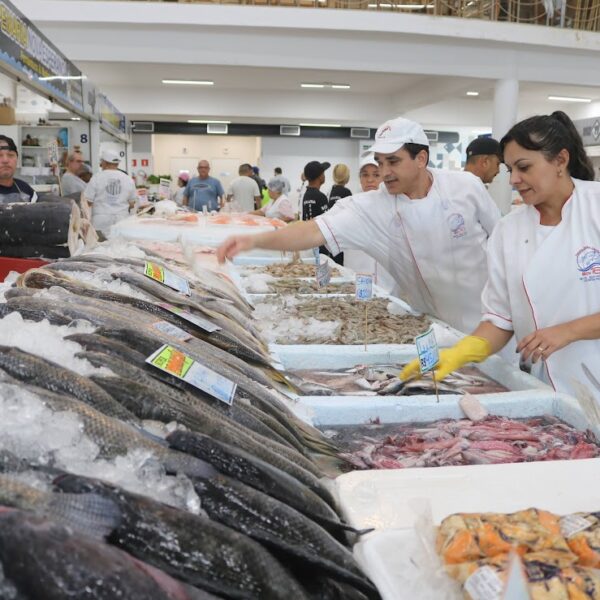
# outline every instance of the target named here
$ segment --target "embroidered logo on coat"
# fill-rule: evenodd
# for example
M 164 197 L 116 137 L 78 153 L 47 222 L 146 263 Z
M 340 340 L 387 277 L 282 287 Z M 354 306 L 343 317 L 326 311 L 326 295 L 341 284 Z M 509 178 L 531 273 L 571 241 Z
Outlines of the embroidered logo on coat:
M 453 238 L 457 239 L 462 237 L 466 235 L 466 231 L 464 217 L 459 213 L 452 213 L 447 219 L 448 224 L 450 228 Z
M 576 253 L 577 268 L 581 273 L 580 279 L 583 281 L 593 281 L 600 280 L 600 250 L 590 246 L 585 246 Z

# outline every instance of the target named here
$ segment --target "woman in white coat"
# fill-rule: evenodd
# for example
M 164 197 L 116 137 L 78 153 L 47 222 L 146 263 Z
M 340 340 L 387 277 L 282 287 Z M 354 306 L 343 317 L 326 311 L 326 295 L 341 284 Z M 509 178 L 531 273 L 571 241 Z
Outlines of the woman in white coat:
M 435 378 L 440 379 L 467 362 L 478 362 L 499 351 L 515 334 L 522 360 L 533 362 L 532 373 L 559 391 L 576 394 L 573 379 L 593 388 L 582 364 L 600 381 L 600 182 L 593 181 L 594 171 L 584 149 L 582 141 L 572 122 L 565 113 L 558 111 L 549 116 L 535 116 L 516 124 L 501 141 L 504 162 L 511 174 L 511 183 L 523 197 L 524 205 L 503 218 L 494 230 L 488 245 L 488 280 L 482 295 L 483 319 L 472 335 L 464 338 L 452 348 L 442 351 Z M 400 375 L 405 379 L 418 374 L 418 364 L 411 362 Z M 596 398 L 600 403 L 600 390 L 594 389 Z

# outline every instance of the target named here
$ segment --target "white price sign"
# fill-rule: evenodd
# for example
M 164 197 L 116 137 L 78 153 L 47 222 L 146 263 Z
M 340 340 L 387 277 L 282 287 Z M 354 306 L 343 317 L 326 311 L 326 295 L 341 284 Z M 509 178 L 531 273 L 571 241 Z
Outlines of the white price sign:
M 433 330 L 431 327 L 427 332 L 421 334 L 415 338 L 415 342 L 420 365 L 421 374 L 427 372 L 433 369 L 439 362 L 439 351 L 437 341 Z
M 362 274 L 358 273 L 360 274 L 356 274 L 355 281 L 355 299 L 358 301 L 367 301 L 373 298 L 373 274 Z
M 168 199 L 170 195 L 170 185 L 171 183 L 169 179 L 160 178 L 159 183 L 159 187 L 158 194 L 160 199 Z
M 320 288 L 325 286 L 329 284 L 331 277 L 331 269 L 328 261 L 327 260 L 323 263 L 316 266 L 316 274 L 317 286 Z
M 146 362 L 170 374 L 211 395 L 227 404 L 232 406 L 237 384 L 197 362 L 191 357 L 171 346 L 165 344 L 149 357 Z
M 148 277 L 186 295 L 190 296 L 191 294 L 189 283 L 186 279 L 154 263 L 148 261 L 145 263 L 144 274 Z

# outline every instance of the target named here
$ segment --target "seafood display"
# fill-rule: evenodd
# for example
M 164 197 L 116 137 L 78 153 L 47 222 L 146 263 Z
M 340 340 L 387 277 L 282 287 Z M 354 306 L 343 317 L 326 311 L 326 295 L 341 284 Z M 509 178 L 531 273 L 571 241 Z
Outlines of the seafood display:
M 431 372 L 425 373 L 420 379 L 404 382 L 399 379 L 399 374 L 405 364 L 394 365 L 361 365 L 348 369 L 327 370 L 293 369 L 285 371 L 285 376 L 301 394 L 313 396 L 324 395 L 399 395 L 434 395 L 437 387 L 437 394 L 458 394 L 462 393 L 483 394 L 506 392 L 507 388 L 484 374 L 474 366 L 463 367 L 435 385 Z
M 0 314 L 0 506 L 0 592 L 1 598 L 107 598 L 175 600 L 324 598 L 379 599 L 379 593 L 354 560 L 350 549 L 360 534 L 342 520 L 326 479 L 339 472 L 339 450 L 321 432 L 297 418 L 274 383 L 283 377 L 274 368 L 250 307 L 226 276 L 197 267 L 191 272 L 173 247 L 125 245 L 113 252 L 109 243 L 95 251 L 25 272 L 12 286 L 4 285 Z M 190 364 L 202 366 L 201 377 L 234 383 L 229 404 L 201 380 L 181 378 Z M 184 294 L 147 276 L 146 261 L 151 261 L 155 270 L 185 277 L 189 290 Z M 171 350 L 167 371 L 148 364 L 148 358 L 166 345 Z
M 479 421 L 446 419 L 421 425 L 409 424 L 382 424 L 377 421 L 361 426 L 327 426 L 327 436 L 346 451 L 341 455 L 354 467 L 360 469 L 399 469 L 408 468 L 510 463 L 591 458 L 600 457 L 600 444 L 591 432 L 578 430 L 554 417 L 546 416 L 519 420 L 496 416 L 488 416 Z
M 255 315 L 261 332 L 270 341 L 281 344 L 343 344 L 352 345 L 365 343 L 365 303 L 349 298 L 338 297 L 308 298 L 300 296 L 266 297 L 255 303 Z M 395 344 L 414 343 L 415 336 L 427 330 L 430 325 L 428 317 L 405 314 L 396 314 L 398 306 L 386 299 L 376 298 L 369 301 L 366 339 L 369 344 Z
M 533 508 L 510 514 L 485 513 L 453 514 L 442 521 L 437 533 L 436 546 L 448 574 L 462 584 L 465 598 L 472 600 L 480 597 L 481 590 L 486 584 L 490 598 L 499 597 L 507 578 L 510 565 L 510 554 L 516 552 L 521 558 L 531 598 L 546 600 L 557 598 L 572 598 L 596 600 L 600 597 L 600 576 L 598 570 L 588 568 L 596 565 L 588 559 L 591 550 L 589 546 L 580 546 L 581 532 L 594 528 L 597 522 L 595 514 L 574 514 L 561 517 L 546 511 Z
M 274 278 L 304 278 L 315 277 L 316 266 L 312 260 L 309 262 L 301 262 L 297 259 L 296 261 L 277 263 L 261 266 L 245 267 L 244 274 L 267 274 Z M 331 277 L 337 277 L 341 274 L 338 268 L 332 266 L 331 273 Z
M 325 286 L 319 287 L 315 279 L 287 278 L 282 278 L 278 279 L 267 275 L 268 279 L 262 279 L 259 283 L 256 279 L 248 278 L 249 283 L 245 290 L 250 293 L 271 293 L 287 295 L 290 294 L 338 294 L 355 295 L 355 283 L 342 281 L 338 282 L 331 282 Z

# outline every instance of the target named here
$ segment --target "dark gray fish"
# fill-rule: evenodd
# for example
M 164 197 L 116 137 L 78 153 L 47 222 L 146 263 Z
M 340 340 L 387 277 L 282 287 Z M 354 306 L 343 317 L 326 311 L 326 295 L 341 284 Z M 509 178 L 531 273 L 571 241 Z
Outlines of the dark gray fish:
M 350 527 L 341 523 L 336 512 L 316 494 L 306 486 L 285 472 L 239 448 L 218 441 L 208 436 L 194 432 L 184 431 L 175 431 L 168 436 L 167 440 L 172 448 L 188 453 L 209 463 L 220 472 L 236 479 L 281 501 L 301 512 L 324 527 L 338 539 L 342 539 L 347 531 L 354 531 Z
M 361 571 L 350 552 L 321 527 L 288 505 L 272 497 L 231 478 L 220 475 L 209 479 L 193 479 L 194 486 L 201 500 L 202 508 L 210 517 L 263 543 L 278 556 L 282 555 L 290 557 L 325 572 L 331 577 L 351 584 L 370 598 L 378 599 L 379 595 L 376 589 Z
M 0 346 L 0 368 L 16 379 L 58 393 L 63 393 L 78 399 L 101 412 L 112 417 L 116 417 L 126 422 L 139 425 L 139 420 L 96 384 L 72 371 L 40 357 L 36 356 L 13 347 Z
M 304 599 L 305 595 L 301 587 L 266 550 L 249 538 L 205 517 L 195 515 L 163 505 L 150 499 L 98 481 L 72 475 L 56 479 L 55 485 L 66 492 L 100 494 L 112 500 L 119 506 L 122 516 L 121 524 L 110 537 L 111 542 L 136 557 L 188 583 L 230 598 L 240 599 L 273 600 Z
M 16 510 L 0 511 L 0 559 L 5 577 L 25 598 L 51 600 L 112 600 L 119 598 L 130 600 L 193 600 L 191 596 L 181 584 L 157 569 L 151 568 L 118 549 L 83 535 L 69 528 L 33 514 Z

